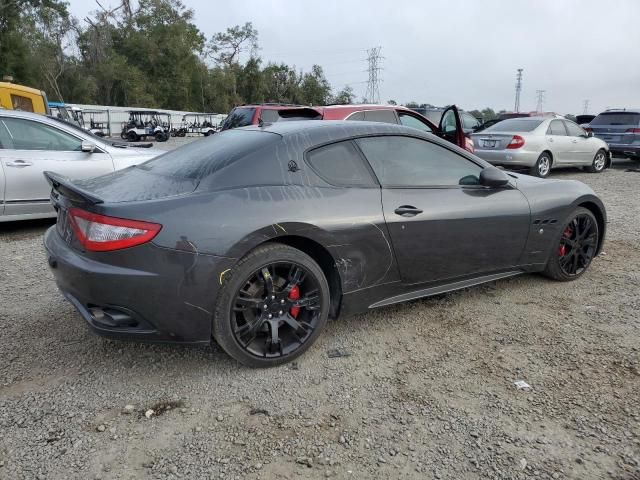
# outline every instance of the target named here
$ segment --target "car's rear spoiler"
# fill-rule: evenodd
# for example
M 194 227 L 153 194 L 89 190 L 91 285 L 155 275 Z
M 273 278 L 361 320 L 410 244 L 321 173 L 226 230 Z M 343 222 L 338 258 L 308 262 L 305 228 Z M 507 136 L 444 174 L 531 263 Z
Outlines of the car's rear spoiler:
M 93 193 L 86 190 L 73 183 L 70 179 L 50 171 L 45 171 L 44 175 L 54 192 L 56 191 L 69 199 L 86 203 L 96 204 L 103 203 L 103 199 L 96 196 Z

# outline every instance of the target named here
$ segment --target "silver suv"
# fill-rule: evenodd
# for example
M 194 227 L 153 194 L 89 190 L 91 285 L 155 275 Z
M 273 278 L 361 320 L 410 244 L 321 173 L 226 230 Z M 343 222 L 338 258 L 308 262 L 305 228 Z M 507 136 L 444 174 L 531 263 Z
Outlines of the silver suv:
M 149 148 L 142 148 L 99 138 L 78 127 L 58 119 L 28 112 L 0 110 L 0 222 L 40 218 L 55 217 L 56 213 L 49 202 L 50 188 L 43 174 L 44 171 L 52 171 L 73 179 L 82 179 L 101 175 L 146 161 L 164 152 L 160 150 Z

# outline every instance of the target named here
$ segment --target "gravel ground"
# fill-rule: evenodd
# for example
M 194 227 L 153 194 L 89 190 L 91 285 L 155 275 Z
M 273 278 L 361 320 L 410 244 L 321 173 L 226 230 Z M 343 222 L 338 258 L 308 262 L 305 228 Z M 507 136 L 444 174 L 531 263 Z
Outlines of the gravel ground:
M 239 366 L 218 348 L 136 344 L 105 340 L 90 333 L 78 315 L 56 289 L 43 254 L 42 234 L 52 221 L 0 226 L 0 479 L 350 478 L 640 479 L 640 256 L 640 174 L 624 170 L 640 165 L 618 160 L 614 168 L 598 176 L 574 170 L 552 174 L 556 177 L 578 179 L 590 184 L 604 199 L 610 218 L 605 253 L 594 261 L 590 271 L 576 283 L 559 284 L 533 274 L 331 322 L 319 340 L 297 363 L 268 370 L 253 370 Z M 351 355 L 329 359 L 327 352 L 338 347 Z M 525 380 L 532 388 L 518 391 L 515 380 Z M 183 140 L 171 139 L 163 148 Z

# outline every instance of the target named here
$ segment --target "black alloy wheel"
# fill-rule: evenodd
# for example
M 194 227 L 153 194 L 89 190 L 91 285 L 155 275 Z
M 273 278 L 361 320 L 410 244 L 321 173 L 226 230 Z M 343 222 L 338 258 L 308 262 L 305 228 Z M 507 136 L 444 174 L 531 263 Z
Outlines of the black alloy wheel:
M 558 280 L 571 280 L 579 277 L 588 269 L 598 249 L 599 233 L 598 224 L 593 214 L 585 208 L 577 208 L 561 231 L 556 247 L 549 260 L 545 273 Z
M 219 344 L 232 356 L 242 363 L 252 366 L 271 366 L 287 362 L 301 354 L 313 343 L 327 322 L 329 302 L 329 291 L 327 282 L 321 269 L 312 259 L 302 252 L 284 245 L 275 244 L 259 248 L 240 262 L 232 271 L 225 275 L 225 279 L 216 310 L 214 325 L 214 335 Z

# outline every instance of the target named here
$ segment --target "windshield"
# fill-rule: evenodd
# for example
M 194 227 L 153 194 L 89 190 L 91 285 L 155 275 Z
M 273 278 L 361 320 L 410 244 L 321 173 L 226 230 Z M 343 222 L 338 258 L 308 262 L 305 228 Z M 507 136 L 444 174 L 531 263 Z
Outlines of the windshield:
M 100 143 L 105 143 L 103 138 L 100 137 L 81 127 L 76 124 L 54 116 L 47 117 L 64 125 L 66 127 L 71 128 L 83 134 L 92 138 L 100 141 Z
M 515 119 L 509 119 L 503 120 L 487 128 L 484 132 L 530 132 L 537 128 L 544 120 L 536 119 L 513 118 Z
M 235 108 L 227 117 L 224 122 L 222 126 L 222 130 L 230 129 L 247 126 L 252 124 L 252 120 L 255 112 L 255 108 Z
M 636 125 L 640 124 L 640 113 L 630 112 L 612 112 L 610 113 L 602 113 L 597 116 L 591 121 L 591 125 Z

